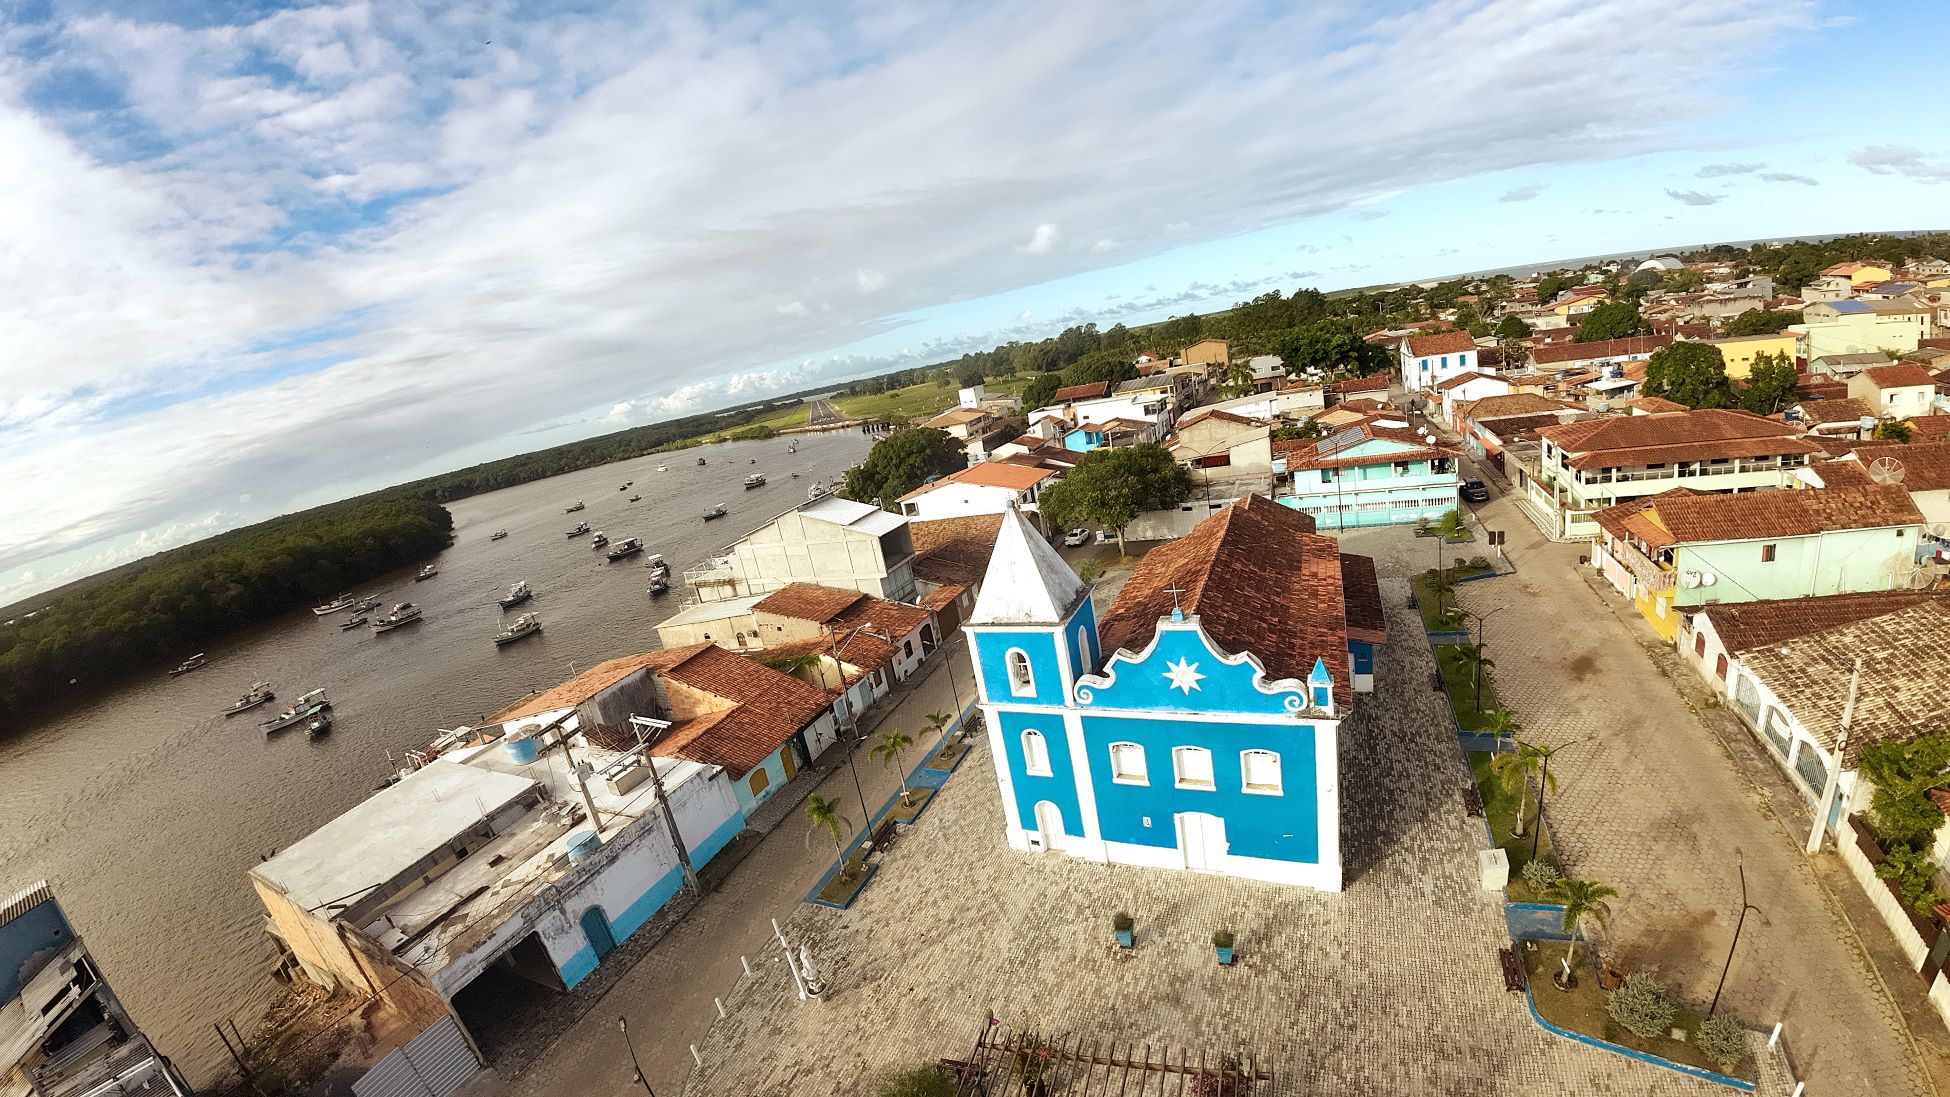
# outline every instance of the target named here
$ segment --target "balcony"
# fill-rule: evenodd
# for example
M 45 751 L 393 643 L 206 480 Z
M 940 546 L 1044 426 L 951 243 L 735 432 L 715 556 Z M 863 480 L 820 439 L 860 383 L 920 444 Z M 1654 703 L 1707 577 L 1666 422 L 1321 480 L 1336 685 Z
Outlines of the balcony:
M 1629 569 L 1641 585 L 1654 592 L 1669 592 L 1675 588 L 1675 573 L 1646 556 L 1631 544 L 1614 538 L 1610 540 L 1608 550 L 1613 558 Z

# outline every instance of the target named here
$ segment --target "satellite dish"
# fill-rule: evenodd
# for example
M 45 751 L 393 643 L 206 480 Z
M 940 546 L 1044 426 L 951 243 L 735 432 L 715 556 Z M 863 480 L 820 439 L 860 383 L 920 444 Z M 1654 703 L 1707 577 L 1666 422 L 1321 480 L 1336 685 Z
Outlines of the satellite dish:
M 1680 579 L 1681 585 L 1689 589 L 1696 588 L 1700 586 L 1702 582 L 1702 576 L 1700 572 L 1694 571 L 1686 571 L 1681 574 Z
M 1871 480 L 1878 484 L 1902 484 L 1906 474 L 1905 469 L 1901 461 L 1894 457 L 1883 456 L 1874 458 L 1869 464 L 1867 470 Z
M 1701 585 L 1709 587 L 1717 584 L 1717 576 L 1711 572 L 1703 572 L 1701 575 Z
M 1937 523 L 1931 527 L 1930 532 L 1932 536 L 1939 538 L 1950 538 L 1950 524 L 1942 523 Z

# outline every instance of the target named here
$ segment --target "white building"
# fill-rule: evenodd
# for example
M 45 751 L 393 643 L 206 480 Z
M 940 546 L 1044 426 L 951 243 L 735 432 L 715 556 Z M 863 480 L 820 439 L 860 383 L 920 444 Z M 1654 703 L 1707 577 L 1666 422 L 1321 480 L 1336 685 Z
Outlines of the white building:
M 1431 335 L 1405 337 L 1398 346 L 1399 369 L 1404 389 L 1412 393 L 1431 388 L 1457 375 L 1477 370 L 1479 365 L 1476 343 L 1467 332 L 1449 332 Z
M 912 602 L 916 593 L 912 566 L 914 553 L 905 518 L 874 506 L 829 495 L 800 505 L 756 529 L 683 576 L 697 602 L 721 602 L 765 594 L 796 582 L 854 589 L 893 601 Z
M 900 498 L 903 515 L 920 520 L 935 520 L 986 514 L 1001 514 L 1012 506 L 1034 512 L 1041 492 L 1059 478 L 1053 469 L 996 461 L 974 466 L 940 477 Z

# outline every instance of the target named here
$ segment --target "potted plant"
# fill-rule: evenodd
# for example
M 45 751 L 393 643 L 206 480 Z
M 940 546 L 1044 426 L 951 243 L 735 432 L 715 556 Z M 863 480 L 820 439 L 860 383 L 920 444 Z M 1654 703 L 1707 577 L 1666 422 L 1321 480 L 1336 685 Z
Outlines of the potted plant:
M 1215 949 L 1218 961 L 1222 965 L 1231 965 L 1234 960 L 1234 948 L 1235 938 L 1233 932 L 1228 929 L 1221 928 L 1214 931 L 1212 938 L 1212 943 Z
M 1117 942 L 1120 948 L 1131 949 L 1134 945 L 1134 938 L 1133 934 L 1134 918 L 1127 912 L 1119 911 L 1113 918 L 1113 926 Z

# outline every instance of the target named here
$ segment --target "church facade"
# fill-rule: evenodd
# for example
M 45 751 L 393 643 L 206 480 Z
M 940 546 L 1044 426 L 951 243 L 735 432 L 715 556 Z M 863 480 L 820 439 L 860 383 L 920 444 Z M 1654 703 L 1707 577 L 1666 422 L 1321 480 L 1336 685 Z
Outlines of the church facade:
M 1083 584 L 1022 514 L 1006 516 L 968 631 L 1011 847 L 1113 863 L 1227 874 L 1334 891 L 1341 888 L 1338 751 L 1341 721 L 1354 694 L 1357 648 L 1368 665 L 1373 645 L 1386 639 L 1370 560 L 1341 556 L 1333 539 L 1316 535 L 1310 518 L 1255 495 L 1214 516 L 1186 537 L 1151 551 L 1100 623 Z

